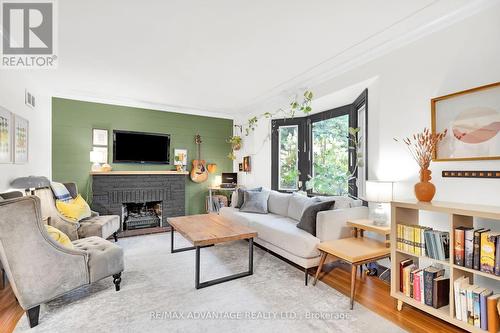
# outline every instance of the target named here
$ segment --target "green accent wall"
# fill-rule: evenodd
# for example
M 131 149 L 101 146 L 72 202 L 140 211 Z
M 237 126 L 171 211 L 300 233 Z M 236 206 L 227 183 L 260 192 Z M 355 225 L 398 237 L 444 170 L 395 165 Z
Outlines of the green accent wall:
M 53 180 L 62 182 L 73 181 L 77 183 L 81 194 L 85 197 L 90 193 L 90 183 L 89 174 L 91 167 L 89 159 L 89 154 L 92 149 L 92 128 L 106 129 L 109 131 L 108 146 L 108 160 L 114 170 L 173 170 L 173 152 L 175 148 L 184 148 L 188 150 L 188 170 L 191 170 L 191 161 L 196 158 L 197 151 L 193 136 L 200 134 L 203 142 L 201 148 L 202 158 L 208 162 L 217 164 L 217 171 L 213 174 L 209 174 L 209 180 L 200 184 L 193 183 L 186 175 L 186 214 L 193 214 L 203 213 L 205 209 L 204 197 L 208 194 L 207 186 L 222 172 L 232 172 L 232 161 L 226 157 L 230 150 L 230 145 L 225 140 L 232 135 L 233 121 L 226 119 L 192 115 L 122 106 L 88 102 L 58 98 L 52 98 L 52 174 Z M 113 156 L 113 130 L 123 130 L 171 134 L 171 165 L 112 164 Z

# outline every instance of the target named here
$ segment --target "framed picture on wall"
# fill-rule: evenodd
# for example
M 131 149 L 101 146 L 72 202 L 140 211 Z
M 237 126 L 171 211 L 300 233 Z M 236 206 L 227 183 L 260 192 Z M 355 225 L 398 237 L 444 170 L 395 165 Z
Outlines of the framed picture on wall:
M 174 165 L 179 165 L 186 166 L 187 164 L 187 149 L 174 149 Z
M 243 163 L 239 163 L 238 165 L 239 167 L 239 171 L 242 172 L 243 170 Z
M 12 149 L 12 140 L 13 118 L 13 114 L 6 109 L 0 106 L 0 163 L 12 163 L 12 156 L 13 158 Z
M 94 146 L 93 149 L 93 151 L 96 151 L 101 153 L 104 158 L 105 159 L 101 162 L 99 163 L 108 163 L 108 147 L 100 147 Z
M 19 116 L 15 115 L 14 118 L 14 163 L 20 164 L 27 163 L 29 159 L 29 121 Z
M 245 156 L 243 159 L 243 171 L 246 172 L 250 172 L 251 170 L 250 156 Z
M 500 159 L 500 82 L 495 83 L 435 98 L 431 100 L 432 133 L 441 132 L 447 128 L 449 134 L 438 144 L 434 158 L 437 161 L 484 160 L 493 160 Z
M 104 129 L 93 129 L 93 145 L 96 146 L 108 146 L 108 130 Z

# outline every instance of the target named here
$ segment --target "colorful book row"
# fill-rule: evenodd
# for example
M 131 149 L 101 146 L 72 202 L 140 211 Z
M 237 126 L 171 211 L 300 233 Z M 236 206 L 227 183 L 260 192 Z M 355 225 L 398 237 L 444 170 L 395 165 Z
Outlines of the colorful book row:
M 418 256 L 425 256 L 439 260 L 445 260 L 449 258 L 449 232 L 439 231 L 434 230 L 428 227 L 417 225 L 413 225 L 397 224 L 397 249 L 403 251 L 414 254 Z
M 454 230 L 454 263 L 457 265 L 500 276 L 500 232 L 493 232 L 488 229 L 476 229 L 465 227 L 459 227 Z
M 422 269 L 418 268 L 418 265 L 411 259 L 407 259 L 400 262 L 400 291 L 408 297 L 412 298 L 424 304 L 434 307 L 436 309 L 449 304 L 450 279 L 444 276 L 444 269 L 439 268 L 432 266 Z
M 454 281 L 454 292 L 455 314 L 457 319 L 479 328 L 493 333 L 497 333 L 499 328 L 499 314 L 498 310 L 500 298 L 500 294 L 496 294 L 491 290 L 474 285 L 469 283 L 469 277 L 463 276 Z

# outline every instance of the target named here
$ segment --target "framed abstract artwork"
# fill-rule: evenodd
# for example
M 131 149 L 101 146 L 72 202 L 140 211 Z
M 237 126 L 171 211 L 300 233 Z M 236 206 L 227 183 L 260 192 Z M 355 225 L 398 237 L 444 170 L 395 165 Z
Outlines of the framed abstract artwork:
M 95 129 L 94 127 L 92 136 L 93 140 L 93 145 L 96 146 L 108 146 L 108 130 L 104 129 Z
M 14 118 L 14 163 L 19 164 L 27 163 L 29 159 L 29 121 L 19 116 L 15 115 Z
M 12 140 L 13 118 L 13 114 L 6 109 L 0 106 L 0 163 L 12 163 L 13 154 L 12 153 Z
M 438 145 L 434 157 L 435 161 L 491 160 L 500 158 L 500 82 L 495 83 L 435 98 L 431 100 L 432 133 L 441 132 L 447 128 L 448 134 Z
M 243 171 L 246 172 L 251 172 L 251 169 L 250 156 L 245 156 L 243 159 Z

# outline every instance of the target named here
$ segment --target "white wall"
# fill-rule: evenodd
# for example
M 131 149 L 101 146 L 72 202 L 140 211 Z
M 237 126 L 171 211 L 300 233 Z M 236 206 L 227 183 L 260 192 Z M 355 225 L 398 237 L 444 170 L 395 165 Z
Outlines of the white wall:
M 430 98 L 494 82 L 500 81 L 500 6 L 496 6 L 433 34 L 425 37 L 322 84 L 310 88 L 319 97 L 337 92 L 366 80 L 372 80 L 369 87 L 369 178 L 374 179 L 398 181 L 394 191 L 397 198 L 413 198 L 413 184 L 417 182 L 418 168 L 402 146 L 394 141 L 393 137 L 404 137 L 430 126 Z M 498 190 L 500 184 L 498 180 L 459 179 L 442 179 L 440 175 L 442 169 L 500 169 L 500 161 L 479 161 L 477 162 L 441 162 L 432 164 L 433 180 L 437 188 L 436 200 L 440 200 L 500 205 Z M 258 185 L 270 186 L 271 146 L 268 138 L 270 131 L 270 122 L 263 120 L 255 133 L 244 139 L 244 148 L 238 155 L 252 155 L 253 169 L 250 174 L 241 174 L 241 183 L 251 186 Z M 263 109 L 254 111 L 258 113 L 275 110 Z M 331 107 L 337 106 L 333 100 Z
M 14 178 L 33 175 L 50 177 L 51 151 L 51 136 L 50 132 L 51 124 L 51 98 L 44 92 L 44 88 L 36 84 L 27 72 L 19 70 L 0 70 L 0 105 L 12 112 L 29 120 L 29 163 L 25 164 L 0 164 L 0 193 L 10 189 L 10 183 Z M 25 105 L 24 100 L 25 89 L 27 89 L 35 95 L 37 107 L 33 109 Z

